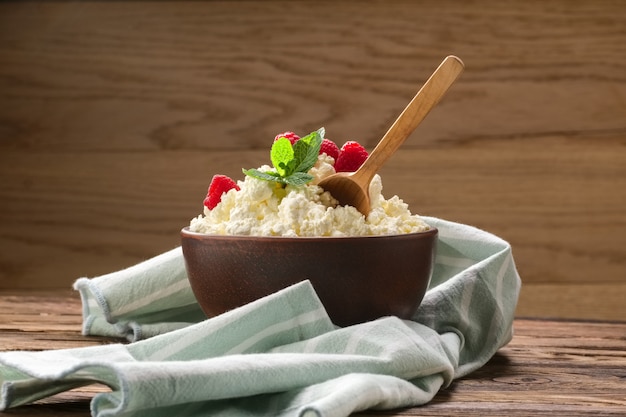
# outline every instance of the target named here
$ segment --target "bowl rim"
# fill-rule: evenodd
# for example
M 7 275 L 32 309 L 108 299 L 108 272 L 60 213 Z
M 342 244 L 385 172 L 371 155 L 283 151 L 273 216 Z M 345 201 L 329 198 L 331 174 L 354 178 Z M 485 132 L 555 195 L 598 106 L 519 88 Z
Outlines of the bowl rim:
M 218 240 L 237 240 L 260 241 L 276 241 L 278 240 L 287 242 L 292 241 L 317 241 L 340 240 L 346 241 L 355 240 L 361 241 L 365 239 L 409 239 L 417 237 L 425 237 L 433 235 L 438 235 L 438 230 L 436 227 L 429 225 L 429 229 L 423 231 L 408 233 L 397 234 L 375 235 L 345 236 L 269 236 L 247 235 L 229 235 L 209 234 L 191 231 L 189 225 L 181 229 L 181 236 L 186 237 L 203 240 L 209 239 Z

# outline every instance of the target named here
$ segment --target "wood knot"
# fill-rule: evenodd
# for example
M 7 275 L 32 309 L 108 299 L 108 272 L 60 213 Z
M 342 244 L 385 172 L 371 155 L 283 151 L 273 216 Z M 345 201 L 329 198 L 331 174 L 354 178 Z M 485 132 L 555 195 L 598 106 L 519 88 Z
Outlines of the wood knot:
M 526 376 L 512 376 L 493 378 L 493 381 L 503 383 L 517 385 L 542 384 L 551 383 L 552 381 L 551 379 L 544 377 L 537 377 L 525 375 Z

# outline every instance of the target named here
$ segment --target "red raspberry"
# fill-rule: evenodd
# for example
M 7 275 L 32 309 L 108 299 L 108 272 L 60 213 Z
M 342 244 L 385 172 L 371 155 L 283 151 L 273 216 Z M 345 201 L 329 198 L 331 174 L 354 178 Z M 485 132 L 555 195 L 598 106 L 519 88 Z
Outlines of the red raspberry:
M 291 143 L 292 145 L 300 139 L 300 137 L 293 132 L 289 131 L 276 135 L 274 141 L 277 141 L 279 138 L 284 137 L 288 139 Z
M 228 191 L 233 188 L 240 191 L 240 189 L 236 182 L 227 176 L 217 174 L 219 175 L 214 175 L 209 186 L 207 195 L 203 203 L 210 211 L 221 201 L 222 195 Z
M 353 172 L 357 170 L 368 157 L 368 153 L 365 148 L 355 141 L 347 141 L 342 147 L 336 160 L 334 167 L 336 172 Z
M 339 153 L 339 149 L 337 145 L 332 141 L 330 139 L 324 138 L 321 145 L 319 154 L 325 153 L 336 161 L 338 157 Z

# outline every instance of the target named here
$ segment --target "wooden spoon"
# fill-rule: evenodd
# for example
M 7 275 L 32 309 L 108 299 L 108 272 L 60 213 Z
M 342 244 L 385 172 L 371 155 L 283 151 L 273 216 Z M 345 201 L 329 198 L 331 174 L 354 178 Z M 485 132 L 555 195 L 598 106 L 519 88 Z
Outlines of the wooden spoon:
M 460 59 L 454 56 L 447 56 L 422 87 L 392 125 L 360 168 L 354 172 L 343 172 L 334 174 L 322 180 L 319 184 L 324 190 L 329 192 L 340 204 L 353 206 L 367 217 L 371 209 L 369 190 L 369 185 L 373 177 L 383 165 L 395 152 L 443 96 L 463 70 L 465 66 Z

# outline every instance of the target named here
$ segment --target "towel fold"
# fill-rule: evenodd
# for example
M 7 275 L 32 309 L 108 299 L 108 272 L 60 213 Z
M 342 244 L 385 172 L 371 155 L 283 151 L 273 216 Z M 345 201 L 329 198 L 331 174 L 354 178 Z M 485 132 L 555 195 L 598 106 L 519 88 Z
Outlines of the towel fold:
M 178 248 L 127 269 L 92 279 L 81 278 L 74 284 L 83 299 L 84 333 L 128 338 L 131 343 L 39 352 L 0 352 L 1 409 L 22 405 L 79 386 L 97 382 L 111 386 L 111 392 L 96 394 L 91 403 L 92 416 L 296 416 L 341 417 L 367 409 L 389 409 L 424 404 L 454 380 L 484 365 L 512 336 L 512 322 L 521 284 L 513 261 L 510 245 L 492 234 L 468 226 L 434 218 L 424 218 L 440 232 L 431 286 L 412 320 L 388 317 L 344 328 L 334 326 L 310 283 L 305 281 L 217 317 L 205 319 L 188 285 L 181 252 Z

